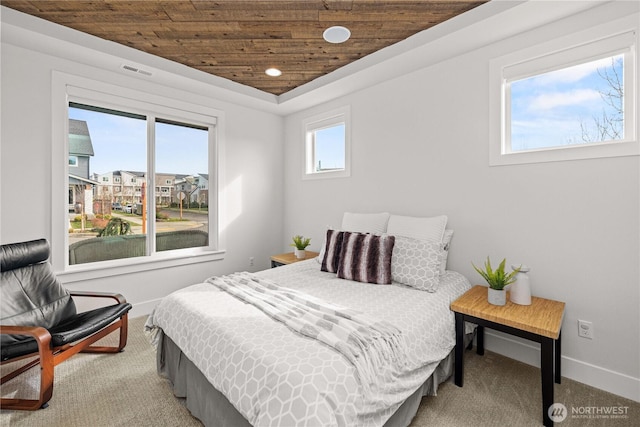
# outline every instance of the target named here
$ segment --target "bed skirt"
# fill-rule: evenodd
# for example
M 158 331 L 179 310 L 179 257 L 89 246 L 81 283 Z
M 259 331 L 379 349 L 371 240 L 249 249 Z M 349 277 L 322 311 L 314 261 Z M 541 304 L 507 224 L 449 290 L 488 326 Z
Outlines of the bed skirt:
M 206 426 L 227 427 L 250 427 L 251 425 L 236 409 L 223 394 L 213 387 L 199 370 L 182 352 L 179 348 L 170 338 L 159 330 L 159 336 L 157 356 L 157 367 L 158 373 L 167 378 L 173 386 L 173 392 L 176 397 L 185 399 L 187 409 Z M 454 362 L 454 350 L 446 358 L 442 360 L 433 373 L 398 409 L 385 423 L 383 427 L 405 427 L 409 425 L 416 414 L 423 396 L 431 396 L 435 395 L 439 385 L 450 377 L 453 372 Z M 466 338 L 466 344 L 472 340 L 473 334 L 469 334 Z

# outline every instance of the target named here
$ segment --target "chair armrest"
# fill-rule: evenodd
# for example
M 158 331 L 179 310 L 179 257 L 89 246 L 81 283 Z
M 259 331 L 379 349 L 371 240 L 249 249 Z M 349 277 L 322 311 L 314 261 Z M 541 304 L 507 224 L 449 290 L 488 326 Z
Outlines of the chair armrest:
M 24 335 L 33 337 L 38 343 L 40 347 L 49 348 L 51 339 L 51 336 L 47 329 L 37 326 L 30 326 L 8 325 L 0 325 L 0 334 Z
M 110 298 L 115 299 L 119 303 L 126 303 L 125 297 L 120 294 L 116 293 L 101 292 L 87 291 L 69 291 L 69 293 L 73 298 L 74 296 L 81 297 L 91 297 L 106 298 Z

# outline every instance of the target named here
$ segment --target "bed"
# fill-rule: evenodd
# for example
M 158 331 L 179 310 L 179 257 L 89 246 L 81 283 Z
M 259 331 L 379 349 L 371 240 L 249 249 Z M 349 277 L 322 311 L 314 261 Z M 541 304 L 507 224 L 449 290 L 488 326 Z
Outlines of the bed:
M 179 290 L 164 298 L 149 317 L 146 327 L 157 346 L 157 371 L 171 381 L 175 395 L 185 398 L 188 409 L 206 425 L 217 426 L 407 426 L 415 415 L 423 395 L 435 395 L 438 385 L 452 374 L 455 341 L 454 317 L 449 304 L 471 287 L 468 280 L 456 271 L 440 271 L 441 259 L 437 260 L 438 268 L 430 282 L 433 289 L 423 290 L 392 280 L 391 284 L 383 285 L 347 279 L 323 265 L 330 256 L 325 249 L 319 258 L 254 273 L 242 273 L 216 278 Z M 282 321 L 276 320 L 258 306 L 245 302 L 221 287 L 219 281 L 239 277 L 251 283 L 271 283 L 289 292 L 345 309 L 398 331 L 402 344 L 393 359 L 400 367 L 380 370 L 379 378 L 369 378 L 346 354 Z M 396 258 L 404 244 L 396 237 Z

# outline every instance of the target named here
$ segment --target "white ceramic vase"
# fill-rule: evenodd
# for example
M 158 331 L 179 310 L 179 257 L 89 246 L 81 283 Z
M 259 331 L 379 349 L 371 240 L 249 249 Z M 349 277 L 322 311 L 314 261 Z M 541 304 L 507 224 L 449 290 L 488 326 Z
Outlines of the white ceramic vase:
M 304 259 L 306 256 L 306 252 L 303 248 L 302 250 L 300 249 L 295 248 L 294 250 L 294 254 L 297 259 Z
M 527 266 L 521 265 L 522 266 L 512 265 L 512 269 L 516 270 L 519 266 L 520 270 L 516 275 L 516 280 L 510 285 L 510 301 L 516 304 L 523 305 L 531 305 L 531 290 L 529 277 L 527 273 L 530 270 Z
M 488 288 L 488 302 L 493 305 L 502 306 L 506 305 L 506 291 L 504 290 L 497 290 L 492 288 Z

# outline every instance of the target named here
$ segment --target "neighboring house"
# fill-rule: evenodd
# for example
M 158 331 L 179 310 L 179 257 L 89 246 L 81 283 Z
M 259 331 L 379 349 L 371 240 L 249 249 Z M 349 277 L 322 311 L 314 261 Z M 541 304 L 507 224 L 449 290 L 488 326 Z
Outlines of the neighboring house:
M 180 174 L 176 176 L 174 184 L 174 191 L 172 195 L 172 202 L 178 203 L 182 200 L 191 200 L 191 196 L 196 189 L 197 189 L 195 177 L 192 175 L 184 175 Z
M 176 175 L 175 178 L 174 191 L 172 195 L 172 200 L 177 203 L 182 200 L 181 193 L 184 194 L 184 199 L 188 198 L 189 203 L 195 202 L 203 204 L 207 204 L 208 200 L 209 178 L 208 174 L 197 174 L 195 175 Z
M 70 211 L 82 212 L 84 207 L 84 212 L 88 213 L 92 212 L 92 200 L 87 201 L 86 198 L 89 197 L 87 190 L 91 190 L 94 186 L 98 184 L 95 180 L 90 179 L 89 171 L 90 163 L 90 157 L 95 155 L 89 131 L 86 122 L 81 120 L 69 119 L 69 155 L 68 159 L 69 165 L 69 197 L 68 202 Z
M 157 173 L 155 176 L 156 202 L 156 205 L 161 206 L 168 206 L 171 202 L 172 195 L 172 191 L 174 184 L 175 179 L 175 174 L 171 174 Z
M 196 177 L 196 184 L 197 188 L 192 196 L 191 201 L 196 202 L 200 204 L 208 204 L 209 179 L 209 174 L 198 174 Z
M 144 172 L 126 171 L 120 170 L 122 190 L 121 195 L 122 199 L 121 203 L 131 203 L 133 204 L 142 202 L 142 186 L 146 179 L 146 175 Z
M 117 170 L 101 174 L 93 174 L 95 187 L 94 198 L 99 201 L 118 202 L 122 204 L 134 204 L 142 202 L 142 186 L 147 177 L 145 172 Z M 209 179 L 208 174 L 189 175 L 165 173 L 159 173 L 155 175 L 156 205 L 161 206 L 168 206 L 173 202 L 178 203 L 180 191 L 192 202 L 208 204 L 208 197 Z

